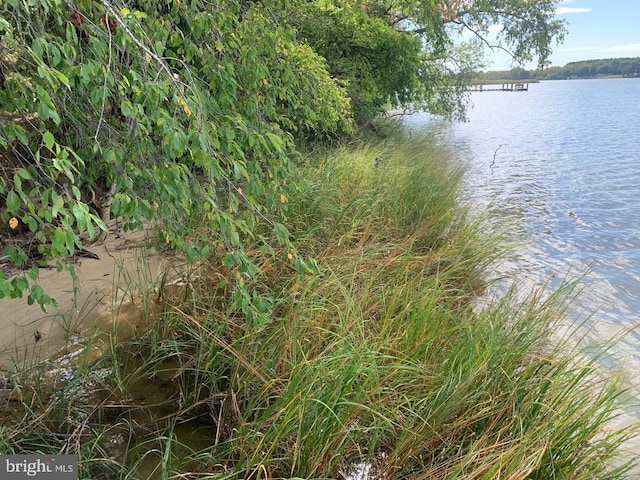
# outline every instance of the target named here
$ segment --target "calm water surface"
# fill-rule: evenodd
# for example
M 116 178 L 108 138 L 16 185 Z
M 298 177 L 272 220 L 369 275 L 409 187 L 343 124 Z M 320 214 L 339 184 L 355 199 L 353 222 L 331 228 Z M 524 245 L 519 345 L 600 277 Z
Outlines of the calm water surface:
M 485 92 L 472 94 L 473 109 L 469 113 L 469 123 L 453 124 L 436 120 L 426 115 L 414 115 L 405 121 L 411 128 L 432 135 L 460 161 L 470 166 L 464 190 L 465 200 L 489 211 L 496 223 L 509 228 L 509 237 L 517 243 L 512 257 L 501 267 L 504 273 L 517 276 L 521 281 L 538 284 L 588 273 L 583 281 L 587 291 L 578 299 L 583 311 L 594 312 L 589 322 L 604 335 L 623 328 L 639 327 L 626 336 L 618 352 L 627 366 L 634 370 L 640 368 L 640 212 L 640 79 L 546 81 L 530 85 L 529 92 Z

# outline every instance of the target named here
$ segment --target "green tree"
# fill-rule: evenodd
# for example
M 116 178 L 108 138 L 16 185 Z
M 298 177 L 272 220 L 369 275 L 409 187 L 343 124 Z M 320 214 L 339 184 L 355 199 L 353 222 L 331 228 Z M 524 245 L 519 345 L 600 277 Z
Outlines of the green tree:
M 552 40 L 562 38 L 562 23 L 553 19 L 553 0 L 342 1 L 320 0 L 286 2 L 238 0 L 204 1 L 138 0 L 127 3 L 109 0 L 6 0 L 0 4 L 0 150 L 3 158 L 0 191 L 3 252 L 17 267 L 25 268 L 34 251 L 46 258 L 64 258 L 77 252 L 83 235 L 100 240 L 111 217 L 121 217 L 129 229 L 155 224 L 164 243 L 183 250 L 188 260 L 209 254 L 213 242 L 224 252 L 224 264 L 238 270 L 238 301 L 255 313 L 248 286 L 259 268 L 247 252 L 247 245 L 260 245 L 267 253 L 282 248 L 295 252 L 282 221 L 286 218 L 286 201 L 280 193 L 301 143 L 335 139 L 352 131 L 352 115 L 363 124 L 392 107 L 415 108 L 451 116 L 464 115 L 464 90 L 480 62 L 478 46 L 486 42 L 489 25 L 501 24 L 500 48 L 510 48 L 516 60 L 547 60 Z M 29 301 L 50 302 L 37 285 L 37 267 L 10 279 L 0 271 L 0 297 L 29 294 Z M 462 29 L 472 30 L 476 41 L 460 46 L 455 40 Z M 312 268 L 301 257 L 291 255 L 292 264 L 302 272 Z
M 288 23 L 296 28 L 301 38 L 327 60 L 331 74 L 345 81 L 353 107 L 355 118 L 362 122 L 373 118 L 391 105 L 410 101 L 419 84 L 418 77 L 421 59 L 421 45 L 418 37 L 406 35 L 389 27 L 384 18 L 370 15 L 367 10 L 357 5 L 343 4 L 338 5 L 322 2 L 302 3 L 287 16 Z
M 150 223 L 157 226 L 162 242 L 183 250 L 188 260 L 207 255 L 216 244 L 224 253 L 224 264 L 238 270 L 238 303 L 255 314 L 247 285 L 258 268 L 247 252 L 247 244 L 261 244 L 272 252 L 281 245 L 294 251 L 280 222 L 287 207 L 280 194 L 296 151 L 294 139 L 335 137 L 350 132 L 350 105 L 343 89 L 328 76 L 324 59 L 300 44 L 270 14 L 268 5 L 233 0 L 180 2 L 141 0 L 131 4 L 84 0 L 69 3 L 59 0 L 7 1 L 0 4 L 0 119 L 0 146 L 3 158 L 0 185 L 1 220 L 6 227 L 1 250 L 18 267 L 24 268 L 32 255 L 27 246 L 46 258 L 63 258 L 74 254 L 81 245 L 82 234 L 98 239 L 112 216 L 122 217 L 127 228 L 138 228 Z M 37 267 L 11 279 L 0 271 L 0 296 L 20 296 L 28 290 L 30 302 L 50 302 L 37 285 Z M 310 267 L 294 255 L 291 260 L 302 271 Z M 25 226 L 18 234 L 12 228 L 16 221 Z
M 287 12 L 286 19 L 298 30 L 300 37 L 327 59 L 331 73 L 347 82 L 356 118 L 363 122 L 391 107 L 420 109 L 455 117 L 464 117 L 465 103 L 463 99 L 465 88 L 482 65 L 481 47 L 507 50 L 517 63 L 536 59 L 541 66 L 547 63 L 553 42 L 562 40 L 565 32 L 562 21 L 555 19 L 556 0 L 464 0 L 430 1 L 406 0 L 340 1 L 313 0 L 295 3 Z M 462 45 L 458 40 L 462 31 L 473 32 L 474 41 Z M 490 26 L 502 26 L 495 43 L 490 42 Z

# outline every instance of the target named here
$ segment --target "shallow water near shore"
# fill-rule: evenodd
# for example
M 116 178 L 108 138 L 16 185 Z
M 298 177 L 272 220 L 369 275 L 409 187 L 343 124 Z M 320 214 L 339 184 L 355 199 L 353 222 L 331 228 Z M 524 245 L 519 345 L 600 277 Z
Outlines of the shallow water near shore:
M 420 114 L 405 118 L 405 123 L 413 132 L 428 135 L 449 151 L 452 157 L 469 168 L 461 200 L 479 212 L 488 212 L 488 221 L 504 231 L 514 247 L 511 254 L 499 267 L 497 275 L 503 275 L 526 290 L 537 286 L 556 287 L 567 279 L 580 277 L 581 295 L 569 311 L 569 321 L 586 322 L 593 330 L 592 338 L 600 342 L 622 334 L 606 363 L 624 365 L 635 398 L 630 399 L 624 423 L 640 418 L 640 386 L 635 374 L 640 368 L 640 275 L 640 79 L 607 79 L 544 82 L 530 85 L 529 92 L 484 92 L 471 94 L 472 106 L 467 123 L 454 124 Z

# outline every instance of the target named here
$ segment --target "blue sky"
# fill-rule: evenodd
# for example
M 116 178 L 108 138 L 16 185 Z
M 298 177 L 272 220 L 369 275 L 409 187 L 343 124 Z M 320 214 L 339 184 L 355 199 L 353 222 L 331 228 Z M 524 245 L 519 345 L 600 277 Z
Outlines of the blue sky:
M 640 30 L 638 26 L 640 18 L 640 0 L 565 0 L 558 4 L 556 13 L 559 18 L 566 20 L 566 26 L 568 33 L 563 44 L 558 45 L 553 48 L 553 53 L 550 59 L 553 65 L 561 66 L 573 61 L 606 58 L 629 57 L 640 57 Z M 493 62 L 489 69 L 498 70 L 511 68 L 511 62 L 508 56 L 499 54 L 488 55 Z M 537 65 L 532 64 L 526 67 L 533 68 Z

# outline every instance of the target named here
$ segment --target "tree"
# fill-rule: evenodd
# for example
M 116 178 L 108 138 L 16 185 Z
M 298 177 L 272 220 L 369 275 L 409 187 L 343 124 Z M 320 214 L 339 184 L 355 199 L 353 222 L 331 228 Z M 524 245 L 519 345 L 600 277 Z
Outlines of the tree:
M 25 269 L 36 254 L 46 259 L 71 257 L 82 245 L 81 236 L 99 239 L 110 217 L 120 217 L 128 229 L 156 225 L 161 243 L 183 250 L 189 261 L 219 248 L 225 265 L 238 271 L 238 302 L 252 319 L 260 314 L 247 286 L 258 269 L 245 248 L 250 244 L 262 245 L 271 253 L 283 248 L 293 253 L 290 261 L 303 272 L 311 267 L 296 252 L 280 222 L 287 205 L 281 191 L 296 154 L 295 140 L 310 135 L 320 139 L 342 135 L 351 131 L 350 106 L 344 91 L 327 73 L 325 61 L 310 49 L 295 42 L 288 29 L 275 22 L 267 5 L 236 0 L 179 2 L 142 0 L 126 5 L 104 0 L 79 0 L 69 3 L 57 0 L 20 1 L 9 0 L 0 4 L 0 106 L 0 146 L 3 159 L 0 183 L 1 222 L 6 226 L 1 252 L 18 268 Z M 0 270 L 0 297 L 29 295 L 28 301 L 44 304 L 52 300 L 37 286 L 37 265 L 11 279 Z
M 303 3 L 287 15 L 288 24 L 295 28 L 302 39 L 327 60 L 331 74 L 345 82 L 353 106 L 354 116 L 361 123 L 373 118 L 384 111 L 390 104 L 405 103 L 411 99 L 414 91 L 418 88 L 418 73 L 420 65 L 421 51 L 420 41 L 417 37 L 403 34 L 388 26 L 384 18 L 373 16 L 358 5 L 318 3 Z
M 561 42 L 565 33 L 562 21 L 555 19 L 555 7 L 559 0 L 426 0 L 360 0 L 334 1 L 317 0 L 295 4 L 288 10 L 287 21 L 296 27 L 301 37 L 327 59 L 331 73 L 346 81 L 357 119 L 365 121 L 391 107 L 420 109 L 455 117 L 464 117 L 465 103 L 463 99 L 465 88 L 482 65 L 480 46 L 508 51 L 517 63 L 536 59 L 541 66 L 547 64 L 553 41 Z M 456 41 L 463 30 L 472 32 L 476 41 L 465 44 Z M 502 26 L 495 43 L 489 40 L 491 26 Z

